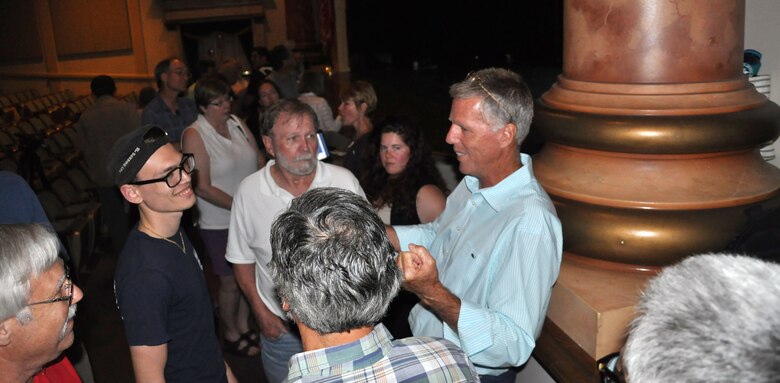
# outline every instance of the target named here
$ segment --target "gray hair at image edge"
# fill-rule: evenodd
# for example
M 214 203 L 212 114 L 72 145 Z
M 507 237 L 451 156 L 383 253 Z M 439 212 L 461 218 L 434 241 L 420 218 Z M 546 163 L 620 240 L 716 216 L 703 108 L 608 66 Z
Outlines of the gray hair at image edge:
M 16 315 L 23 324 L 31 319 L 30 314 L 20 315 L 24 310 L 31 294 L 30 280 L 40 275 L 53 266 L 57 259 L 59 248 L 59 241 L 56 235 L 48 228 L 41 224 L 0 224 L 0 322 Z
M 780 265 L 745 256 L 726 254 L 706 254 L 692 257 L 665 269 L 649 283 L 638 303 L 638 315 L 632 324 L 622 356 L 624 369 L 630 383 L 681 382 L 780 382 Z
M 270 267 L 279 296 L 290 305 L 289 317 L 322 334 L 340 332 L 376 324 L 384 315 L 390 302 L 398 293 L 402 280 L 402 274 L 394 259 L 394 250 L 388 239 L 383 223 L 369 203 L 357 194 L 338 188 L 316 188 L 293 200 L 289 209 L 276 218 L 271 231 L 272 259 Z
M 495 132 L 509 122 L 515 124 L 517 128 L 517 133 L 515 138 L 518 149 L 529 132 L 534 113 L 533 98 L 529 87 L 520 75 L 512 71 L 501 68 L 487 68 L 475 72 L 463 81 L 453 84 L 450 88 L 450 96 L 454 99 L 462 99 L 476 97 L 482 98 L 482 114 L 485 121 L 494 125 Z

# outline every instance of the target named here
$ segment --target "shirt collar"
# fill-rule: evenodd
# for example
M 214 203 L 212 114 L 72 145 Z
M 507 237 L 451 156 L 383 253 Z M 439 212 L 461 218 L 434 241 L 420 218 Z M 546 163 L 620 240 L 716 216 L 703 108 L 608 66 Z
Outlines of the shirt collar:
M 511 205 L 514 195 L 513 191 L 529 183 L 533 177 L 532 163 L 530 155 L 521 153 L 521 163 L 523 166 L 512 173 L 494 186 L 480 189 L 479 186 L 479 181 L 476 177 L 470 176 L 464 176 L 465 185 L 473 196 L 481 196 L 497 213 L 507 206 Z
M 288 191 L 278 186 L 271 173 L 271 167 L 276 163 L 275 159 L 269 160 L 264 168 L 264 176 L 266 179 L 266 183 L 269 187 L 272 193 L 277 196 L 282 197 L 286 196 L 290 198 L 295 198 Z M 331 177 L 330 171 L 321 161 L 317 160 L 315 171 L 315 176 L 308 190 L 324 186 Z
M 291 381 L 304 376 L 322 376 L 339 375 L 371 366 L 391 352 L 393 347 L 392 337 L 385 327 L 380 323 L 374 327 L 372 332 L 356 341 L 342 345 L 300 353 L 293 356 L 289 362 L 288 380 Z

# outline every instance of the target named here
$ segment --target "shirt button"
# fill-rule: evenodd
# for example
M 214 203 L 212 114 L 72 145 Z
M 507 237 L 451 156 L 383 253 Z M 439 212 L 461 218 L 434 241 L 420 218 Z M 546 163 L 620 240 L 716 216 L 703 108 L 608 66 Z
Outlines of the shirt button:
M 457 226 L 456 229 L 457 232 L 459 232 L 463 229 L 462 228 L 461 226 Z

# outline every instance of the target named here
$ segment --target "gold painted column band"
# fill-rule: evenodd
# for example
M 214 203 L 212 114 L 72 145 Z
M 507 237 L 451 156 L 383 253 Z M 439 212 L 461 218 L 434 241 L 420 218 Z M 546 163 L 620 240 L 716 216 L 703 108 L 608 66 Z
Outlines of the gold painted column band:
M 631 153 L 660 154 L 701 153 L 737 150 L 756 147 L 776 139 L 780 131 L 780 106 L 771 102 L 764 102 L 758 107 L 737 112 L 705 115 L 652 116 L 638 115 L 609 115 L 574 112 L 550 107 L 543 101 L 539 101 L 535 107 L 534 127 L 544 134 L 548 141 L 576 147 L 598 150 Z
M 668 210 L 714 209 L 751 204 L 772 197 L 778 190 L 780 183 L 780 170 L 763 160 L 757 150 L 749 150 L 692 155 L 638 155 L 587 150 L 549 143 L 534 159 L 534 170 L 538 178 L 552 198 L 562 198 L 590 204 L 622 208 Z
M 633 269 L 641 269 L 646 266 L 655 267 L 671 264 L 689 255 L 722 250 L 735 236 L 747 220 L 745 210 L 754 204 L 716 209 L 690 210 L 663 210 L 618 208 L 588 204 L 556 197 L 555 204 L 558 214 L 564 225 L 564 247 L 568 253 L 582 255 L 598 260 L 615 263 L 614 268 Z M 780 196 L 776 193 L 769 199 L 761 203 L 766 210 L 780 205 Z
M 558 109 L 597 114 L 632 115 L 688 115 L 729 113 L 757 107 L 767 102 L 767 98 L 756 91 L 753 85 L 748 81 L 746 76 L 741 75 L 738 79 L 711 83 L 643 84 L 592 83 L 577 81 L 559 75 L 557 83 L 540 98 L 545 105 Z

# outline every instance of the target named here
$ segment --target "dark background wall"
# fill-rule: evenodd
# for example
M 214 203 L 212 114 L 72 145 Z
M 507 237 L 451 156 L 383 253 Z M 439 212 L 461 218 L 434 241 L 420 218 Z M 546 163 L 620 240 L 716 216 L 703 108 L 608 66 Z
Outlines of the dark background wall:
M 348 37 L 352 78 L 365 79 L 373 84 L 379 99 L 375 121 L 380 122 L 385 115 L 407 115 L 422 128 L 432 149 L 442 153 L 451 153 L 451 147 L 443 140 L 449 127 L 448 117 L 451 101 L 447 90 L 452 83 L 462 80 L 469 71 L 494 66 L 512 69 L 524 77 L 536 98 L 548 90 L 561 70 L 563 42 L 563 0 L 525 1 L 496 0 L 478 1 L 417 1 L 347 0 Z M 523 151 L 532 154 L 539 150 L 544 140 L 532 126 L 531 133 L 524 143 Z M 418 70 L 412 69 L 416 60 Z
M 459 66 L 470 66 L 477 61 L 477 66 L 496 65 L 506 62 L 506 54 L 510 54 L 513 62 L 525 64 L 536 63 L 560 66 L 562 50 L 562 0 L 528 1 L 504 0 L 469 1 L 430 1 L 408 0 L 391 1 L 377 0 L 349 0 L 347 4 L 348 36 L 351 56 L 355 58 L 358 72 L 363 59 L 367 65 L 380 63 L 411 67 L 413 60 L 422 65 L 435 65 L 440 67 Z

